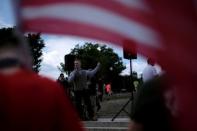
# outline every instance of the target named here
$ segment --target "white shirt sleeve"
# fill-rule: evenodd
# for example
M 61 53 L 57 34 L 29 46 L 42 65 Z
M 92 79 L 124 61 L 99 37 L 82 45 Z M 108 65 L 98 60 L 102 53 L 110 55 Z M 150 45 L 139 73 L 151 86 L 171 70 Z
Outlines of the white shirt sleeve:
M 76 70 L 72 71 L 68 77 L 68 82 L 73 82 L 74 78 L 75 78 Z
M 89 70 L 86 71 L 87 75 L 87 76 L 92 77 L 94 76 L 99 69 L 100 67 L 100 63 L 98 63 L 96 67 L 92 70 L 91 71 Z
M 149 80 L 154 78 L 157 74 L 157 72 L 155 68 L 153 67 L 155 66 L 148 65 L 144 70 L 142 76 L 143 74 L 143 81 L 145 82 Z

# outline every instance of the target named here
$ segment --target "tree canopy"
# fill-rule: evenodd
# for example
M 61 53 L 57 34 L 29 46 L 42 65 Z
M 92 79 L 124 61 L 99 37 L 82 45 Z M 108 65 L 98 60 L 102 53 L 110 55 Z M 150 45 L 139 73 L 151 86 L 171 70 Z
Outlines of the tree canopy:
M 77 45 L 73 48 L 75 49 L 71 49 L 70 55 L 74 55 L 82 60 L 82 68 L 85 69 L 92 69 L 96 66 L 97 62 L 100 62 L 101 64 L 101 69 L 99 72 L 99 77 L 104 77 L 106 81 L 111 81 L 109 80 L 114 78 L 113 77 L 119 76 L 120 73 L 126 68 L 123 64 L 122 58 L 118 56 L 118 54 L 114 52 L 115 51 L 111 48 L 106 46 L 107 45 L 103 45 L 88 43 L 86 43 L 82 46 Z M 64 63 L 60 63 L 61 66 L 64 71 L 68 71 L 64 68 L 63 64 Z
M 29 33 L 26 37 L 27 40 L 29 44 L 31 51 L 33 59 L 33 65 L 32 67 L 33 71 L 37 72 L 37 74 L 40 70 L 42 59 L 42 54 L 43 56 L 42 50 L 45 46 L 44 40 L 41 37 L 40 33 L 33 34 Z

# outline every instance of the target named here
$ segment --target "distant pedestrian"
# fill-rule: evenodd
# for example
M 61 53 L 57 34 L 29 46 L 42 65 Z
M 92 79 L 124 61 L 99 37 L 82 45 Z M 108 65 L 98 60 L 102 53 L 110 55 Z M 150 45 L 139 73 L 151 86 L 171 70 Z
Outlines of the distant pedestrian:
M 97 80 L 95 76 L 94 76 L 91 78 L 88 77 L 88 91 L 90 96 L 91 104 L 92 111 L 93 111 L 91 115 L 90 113 L 90 120 L 95 120 L 93 121 L 97 120 L 97 114 L 96 116 L 97 111 L 97 107 L 96 109 L 97 105 L 99 109 L 100 105 L 100 104 L 98 100 L 97 91 L 98 87 Z
M 155 61 L 153 59 L 149 58 L 148 57 L 147 64 L 147 65 L 143 71 L 142 75 L 143 81 L 144 82 L 146 82 L 152 79 L 157 76 L 157 72 L 154 66 L 155 65 Z
M 99 78 L 98 83 L 98 97 L 99 101 L 101 101 L 102 103 L 104 91 L 104 84 L 102 78 Z
M 112 95 L 111 84 L 111 82 L 110 82 L 105 85 L 105 89 L 107 94 L 107 100 L 109 100 L 111 95 Z
M 66 94 L 71 98 L 72 96 L 71 95 L 71 91 L 70 84 L 68 82 L 68 78 L 65 78 L 63 73 L 60 73 L 59 77 L 58 77 L 57 81 L 63 88 Z
M 58 78 L 57 81 L 64 89 L 65 91 L 68 87 L 68 82 L 65 78 L 63 73 L 61 73 Z

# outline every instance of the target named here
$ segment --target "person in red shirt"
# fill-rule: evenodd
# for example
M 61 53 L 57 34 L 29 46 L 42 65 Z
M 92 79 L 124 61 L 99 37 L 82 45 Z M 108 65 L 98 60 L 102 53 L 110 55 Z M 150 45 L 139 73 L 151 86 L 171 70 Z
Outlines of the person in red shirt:
M 23 41 L 19 37 L 18 33 L 16 33 L 14 29 L 8 28 L 0 29 L 0 130 L 5 131 L 11 131 L 15 130 L 20 131 L 77 131 L 83 131 L 84 129 L 76 112 L 74 108 L 61 87 L 56 82 L 40 76 L 32 71 L 30 65 L 30 60 L 24 58 L 30 58 L 28 53 L 27 48 Z
M 105 88 L 106 88 L 106 91 L 109 97 L 110 96 L 112 95 L 111 87 L 111 83 L 108 83 Z

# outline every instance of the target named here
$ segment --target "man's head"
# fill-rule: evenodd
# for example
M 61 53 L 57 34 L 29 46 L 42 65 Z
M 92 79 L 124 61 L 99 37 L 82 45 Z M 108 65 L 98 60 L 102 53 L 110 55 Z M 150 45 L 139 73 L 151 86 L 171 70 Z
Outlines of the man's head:
M 13 60 L 17 60 L 23 67 L 31 69 L 31 56 L 29 50 L 28 45 L 25 41 L 25 39 L 23 35 L 16 31 L 16 29 L 12 28 L 4 28 L 0 29 L 0 61 Z
M 18 46 L 20 42 L 20 41 L 15 32 L 13 28 L 3 28 L 1 29 L 0 30 L 0 44 L 1 42 L 0 47 L 3 48 L 1 47 L 12 46 Z
M 81 60 L 79 59 L 75 59 L 74 64 L 75 69 L 77 70 L 81 68 Z
M 64 74 L 62 72 L 58 78 L 58 80 L 62 81 L 63 79 L 64 81 Z
M 61 78 L 64 78 L 64 74 L 62 72 L 60 75 Z

